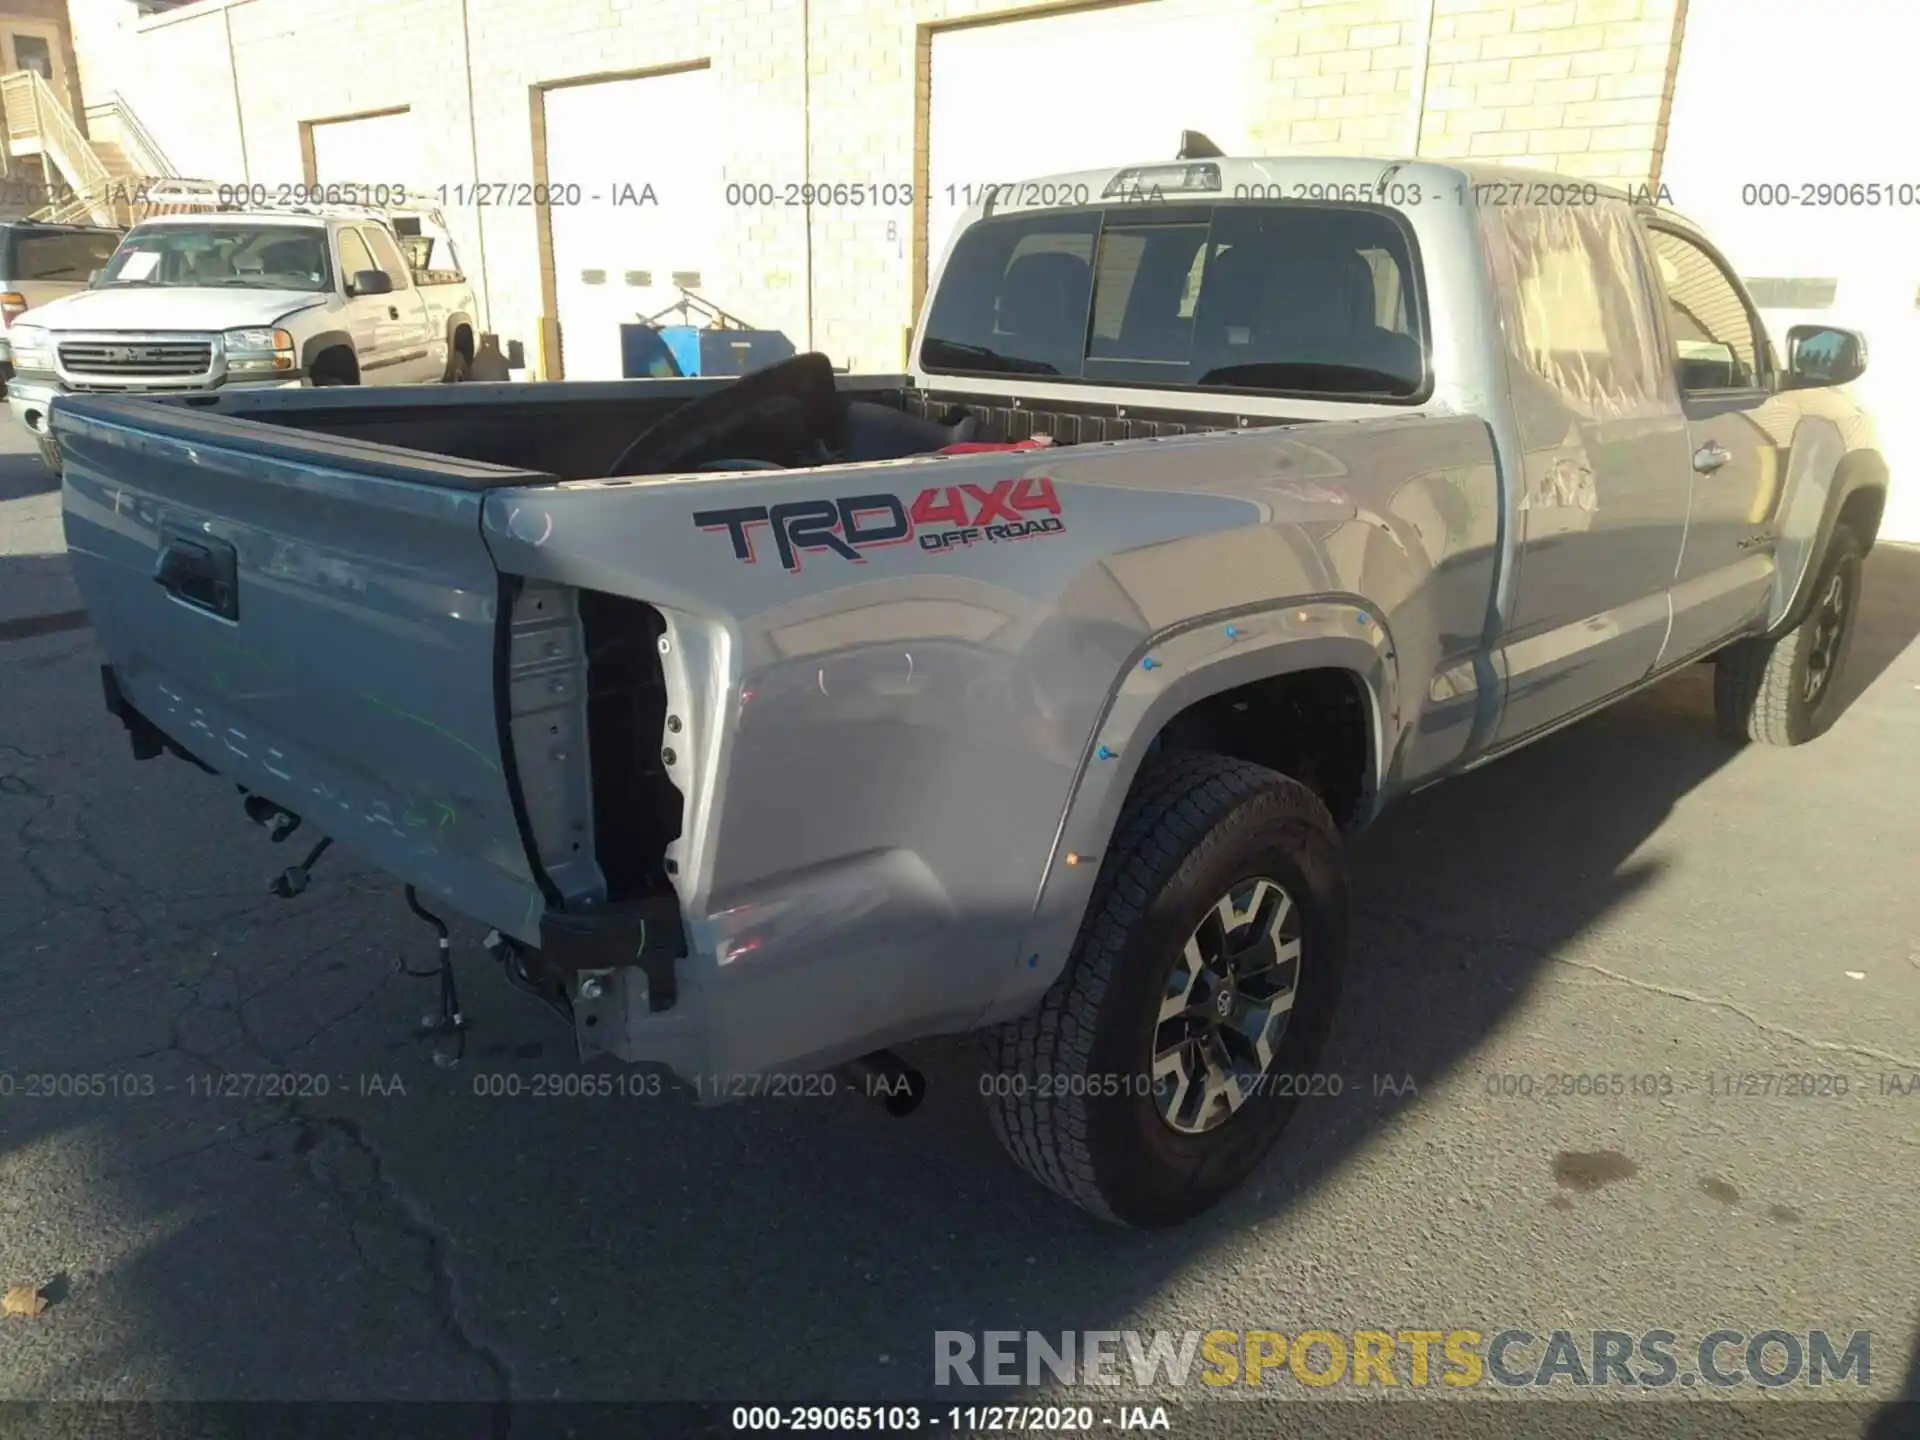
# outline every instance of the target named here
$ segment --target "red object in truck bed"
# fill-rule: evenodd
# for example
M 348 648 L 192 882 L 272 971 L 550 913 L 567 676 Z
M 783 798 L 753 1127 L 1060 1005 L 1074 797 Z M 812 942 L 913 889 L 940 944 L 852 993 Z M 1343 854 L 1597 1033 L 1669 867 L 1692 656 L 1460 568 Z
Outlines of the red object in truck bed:
M 1051 447 L 1052 441 L 1048 438 L 1034 438 L 1015 442 L 963 442 L 943 447 L 934 454 L 951 455 L 1028 450 Z

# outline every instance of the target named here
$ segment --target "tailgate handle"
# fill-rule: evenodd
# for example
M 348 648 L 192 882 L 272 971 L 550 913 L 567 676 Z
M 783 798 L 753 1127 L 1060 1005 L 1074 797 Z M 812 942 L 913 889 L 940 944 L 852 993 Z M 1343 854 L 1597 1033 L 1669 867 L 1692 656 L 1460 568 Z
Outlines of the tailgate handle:
M 153 578 L 172 595 L 188 604 L 235 622 L 239 618 L 236 550 L 230 542 L 202 534 L 163 531 L 161 547 Z

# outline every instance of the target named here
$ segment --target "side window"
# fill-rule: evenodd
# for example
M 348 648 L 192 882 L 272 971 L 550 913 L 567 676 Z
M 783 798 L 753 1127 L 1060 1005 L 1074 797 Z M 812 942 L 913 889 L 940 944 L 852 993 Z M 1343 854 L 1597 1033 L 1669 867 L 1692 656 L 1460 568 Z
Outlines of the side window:
M 393 238 L 380 226 L 368 226 L 362 233 L 372 250 L 377 266 L 390 276 L 396 291 L 407 289 L 411 281 L 410 267 Z
M 1524 407 L 1532 400 L 1540 435 L 1551 432 L 1559 407 L 1592 421 L 1609 420 L 1672 405 L 1652 309 L 1635 245 L 1631 217 L 1623 206 L 1543 206 L 1494 208 L 1483 215 L 1489 256 L 1495 270 L 1510 354 L 1533 383 L 1516 387 L 1515 397 Z
M 379 269 L 360 234 L 356 229 L 343 228 L 337 233 L 342 285 L 350 284 L 359 272 Z
M 1758 348 L 1750 316 L 1733 281 L 1711 256 L 1691 241 L 1667 230 L 1650 229 L 1647 236 L 1665 295 L 1668 319 L 1675 344 L 1675 363 L 1682 390 L 1692 392 L 1751 388 L 1759 383 Z
M 64 232 L 23 230 L 17 233 L 14 281 L 55 281 L 84 283 L 94 266 L 81 251 L 77 236 Z
M 110 231 L 87 232 L 81 239 L 87 256 L 89 273 L 105 267 L 117 250 L 122 238 L 119 233 Z

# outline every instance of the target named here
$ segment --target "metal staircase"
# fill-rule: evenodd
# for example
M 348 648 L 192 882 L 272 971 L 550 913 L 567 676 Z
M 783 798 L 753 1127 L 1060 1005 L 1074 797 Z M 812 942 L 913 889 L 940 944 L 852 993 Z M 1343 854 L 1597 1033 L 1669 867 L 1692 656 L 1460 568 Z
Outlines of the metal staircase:
M 28 69 L 0 75 L 0 140 L 0 178 L 14 195 L 29 192 L 37 184 L 42 187 L 46 202 L 33 212 L 33 218 L 57 222 L 125 226 L 134 220 L 141 192 L 149 181 L 175 175 L 172 166 L 119 97 L 87 111 L 91 138 L 43 76 Z

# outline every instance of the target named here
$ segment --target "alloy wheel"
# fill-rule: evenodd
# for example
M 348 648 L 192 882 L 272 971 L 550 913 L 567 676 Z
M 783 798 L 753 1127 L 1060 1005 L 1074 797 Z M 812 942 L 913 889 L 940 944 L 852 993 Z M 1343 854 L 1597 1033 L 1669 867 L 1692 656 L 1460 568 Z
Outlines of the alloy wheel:
M 1216 902 L 1185 942 L 1169 971 L 1152 1042 L 1151 1086 L 1162 1120 L 1177 1132 L 1199 1135 L 1224 1123 L 1258 1092 L 1282 1040 L 1298 989 L 1302 957 L 1301 912 L 1285 888 L 1268 877 L 1245 880 Z
M 1850 598 L 1846 571 L 1840 568 L 1832 574 L 1814 612 L 1812 633 L 1808 650 L 1803 687 L 1803 698 L 1808 705 L 1814 704 L 1826 689 L 1841 659 L 1840 650 L 1850 610 Z

